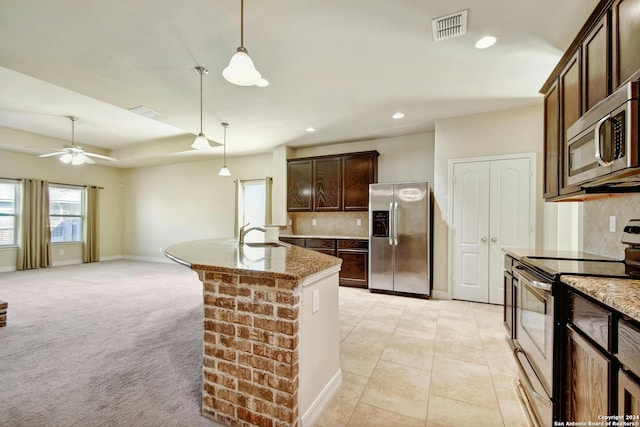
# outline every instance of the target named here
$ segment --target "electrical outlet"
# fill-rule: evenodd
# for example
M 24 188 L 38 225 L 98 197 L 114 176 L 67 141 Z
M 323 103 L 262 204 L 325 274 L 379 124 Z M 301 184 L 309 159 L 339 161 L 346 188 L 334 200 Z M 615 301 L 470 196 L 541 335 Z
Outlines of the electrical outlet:
M 317 224 L 317 223 L 316 219 L 312 219 L 312 226 L 316 226 Z
M 611 232 L 615 232 L 616 230 L 616 217 L 614 216 L 609 216 L 609 231 Z
M 319 289 L 315 289 L 312 293 L 312 313 L 316 313 L 319 309 L 319 302 L 320 304 L 319 297 Z
M 291 226 L 292 224 L 292 220 L 290 217 L 288 220 L 288 225 Z
M 357 226 L 361 226 L 362 224 L 362 222 L 360 218 L 359 217 L 356 221 Z

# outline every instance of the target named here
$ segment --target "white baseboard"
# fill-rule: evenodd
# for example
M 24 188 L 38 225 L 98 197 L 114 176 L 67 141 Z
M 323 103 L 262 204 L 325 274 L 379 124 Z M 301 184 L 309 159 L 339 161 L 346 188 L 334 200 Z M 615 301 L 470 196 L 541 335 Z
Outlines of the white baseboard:
M 175 262 L 169 259 L 170 258 L 162 257 L 147 257 L 135 256 L 125 255 L 122 259 L 137 261 L 155 262 L 160 263 L 172 263 Z
M 17 270 L 15 266 L 6 266 L 4 267 L 0 267 L 0 273 L 5 272 L 12 272 Z
M 84 260 L 80 259 L 70 259 L 68 260 L 58 261 L 52 262 L 52 267 L 56 267 L 69 265 L 82 264 Z
M 99 261 L 101 262 L 104 261 L 110 261 L 123 259 L 125 257 L 122 255 L 116 255 L 112 256 L 100 257 Z
M 342 381 L 342 373 L 340 368 L 329 382 L 328 382 L 320 393 L 307 410 L 301 417 L 301 426 L 304 427 L 312 426 L 317 420 L 339 388 Z
M 442 300 L 450 300 L 451 298 L 447 291 L 440 291 L 434 290 L 433 289 L 432 294 L 433 299 Z

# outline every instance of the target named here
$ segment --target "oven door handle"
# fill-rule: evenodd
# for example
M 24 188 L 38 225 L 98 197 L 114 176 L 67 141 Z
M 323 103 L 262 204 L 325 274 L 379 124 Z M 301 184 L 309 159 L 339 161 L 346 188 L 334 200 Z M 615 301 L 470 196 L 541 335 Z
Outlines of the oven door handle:
M 524 367 L 518 355 L 520 352 L 526 359 L 526 354 L 520 347 L 516 347 L 513 351 L 514 357 L 519 369 L 524 374 L 518 377 L 524 381 L 525 385 L 531 393 L 535 398 L 550 406 L 552 404 L 551 400 L 543 396 L 535 390 L 533 385 L 528 377 L 527 372 Z
M 518 270 L 518 274 L 524 277 L 530 285 L 534 288 L 540 289 L 548 292 L 552 291 L 552 284 L 546 283 L 539 281 L 532 275 L 528 273 L 520 266 L 516 266 L 515 269 Z

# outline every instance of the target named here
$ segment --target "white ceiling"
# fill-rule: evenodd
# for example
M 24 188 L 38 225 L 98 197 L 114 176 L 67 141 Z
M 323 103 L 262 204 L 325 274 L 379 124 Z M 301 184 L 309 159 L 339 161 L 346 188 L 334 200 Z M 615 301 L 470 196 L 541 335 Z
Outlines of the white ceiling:
M 220 75 L 240 42 L 240 0 L 55 0 L 0 1 L 0 121 L 0 126 L 58 138 L 61 145 L 71 138 L 69 115 L 77 116 L 76 142 L 121 159 L 110 166 L 127 167 L 221 156 L 221 146 L 203 154 L 191 151 L 190 144 L 199 130 L 199 77 L 193 68 L 200 64 L 210 71 L 204 78 L 204 133 L 213 141 L 222 142 L 222 121 L 230 123 L 227 135 L 227 153 L 233 156 L 268 151 L 279 145 L 300 146 L 389 137 L 433 130 L 436 119 L 520 106 L 540 101 L 539 89 L 599 0 L 447 0 L 293 0 L 245 1 L 245 45 L 257 68 L 270 83 L 267 88 L 233 86 Z M 430 20 L 468 8 L 467 35 L 433 43 Z M 487 33 L 498 37 L 498 43 L 488 50 L 474 50 L 473 43 Z M 142 105 L 162 114 L 153 120 L 126 110 Z M 0 140 L 0 149 L 42 154 L 36 150 Z M 390 116 L 400 110 L 407 116 L 395 121 Z M 304 132 L 309 125 L 317 129 L 315 133 Z

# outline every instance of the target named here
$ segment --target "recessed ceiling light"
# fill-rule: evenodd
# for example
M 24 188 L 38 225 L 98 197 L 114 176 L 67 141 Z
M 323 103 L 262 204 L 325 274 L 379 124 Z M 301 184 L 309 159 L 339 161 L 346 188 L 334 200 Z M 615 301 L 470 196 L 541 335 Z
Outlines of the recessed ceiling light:
M 405 114 L 400 112 L 396 112 L 398 113 L 393 114 L 392 118 L 395 119 L 400 119 L 406 116 L 405 115 Z
M 475 43 L 475 48 L 480 49 L 484 49 L 492 46 L 496 43 L 497 39 L 496 37 L 490 36 L 484 36 Z
M 316 130 L 316 129 L 312 127 L 308 127 L 304 130 L 307 132 L 315 132 Z

